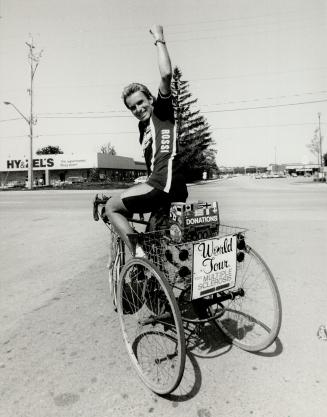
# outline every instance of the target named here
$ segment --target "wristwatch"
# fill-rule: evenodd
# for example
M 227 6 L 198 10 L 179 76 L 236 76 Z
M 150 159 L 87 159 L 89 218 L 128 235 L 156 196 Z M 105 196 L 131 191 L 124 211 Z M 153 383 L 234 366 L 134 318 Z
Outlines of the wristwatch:
M 157 44 L 158 43 L 166 44 L 166 42 L 165 41 L 161 39 L 157 39 L 154 43 L 155 47 Z

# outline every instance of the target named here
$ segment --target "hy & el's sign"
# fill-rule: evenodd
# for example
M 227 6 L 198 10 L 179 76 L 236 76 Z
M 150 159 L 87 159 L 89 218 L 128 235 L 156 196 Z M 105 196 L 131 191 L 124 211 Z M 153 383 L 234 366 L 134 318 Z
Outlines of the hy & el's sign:
M 12 160 L 8 160 L 6 161 L 7 167 L 6 165 L 7 170 L 9 170 L 28 169 L 29 165 L 29 161 L 27 159 L 23 160 L 19 159 L 18 160 L 14 159 Z M 33 159 L 33 168 L 47 168 L 52 167 L 54 166 L 54 162 L 53 158 L 40 158 L 36 159 Z
M 78 155 L 77 157 L 63 154 L 59 154 L 57 155 L 41 155 L 38 157 L 33 158 L 33 169 L 37 170 L 54 169 L 78 169 L 93 168 L 97 167 L 97 160 L 96 155 L 91 155 L 84 156 Z M 0 171 L 17 171 L 28 170 L 29 164 L 29 160 L 24 157 L 20 157 L 16 158 L 12 158 L 4 159 L 0 160 Z

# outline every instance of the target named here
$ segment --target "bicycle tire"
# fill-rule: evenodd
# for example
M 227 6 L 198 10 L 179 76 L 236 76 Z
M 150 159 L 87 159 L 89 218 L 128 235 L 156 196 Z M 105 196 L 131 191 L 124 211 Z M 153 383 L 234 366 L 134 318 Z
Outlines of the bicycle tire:
M 232 344 L 244 350 L 251 352 L 257 352 L 265 349 L 271 345 L 277 337 L 281 326 L 282 316 L 282 308 L 280 294 L 275 280 L 272 273 L 267 265 L 260 255 L 253 249 L 247 245 L 244 251 L 244 260 L 241 262 L 237 262 L 236 285 L 232 290 L 239 289 L 244 290 L 244 295 L 237 296 L 233 299 L 223 302 L 225 310 L 223 315 L 215 322 L 224 334 L 231 340 Z
M 184 374 L 186 351 L 184 331 L 178 305 L 166 277 L 148 260 L 141 258 L 132 258 L 126 263 L 121 272 L 118 284 L 117 307 L 124 341 L 130 358 L 140 378 L 146 386 L 159 395 L 164 395 L 173 391 L 179 384 Z

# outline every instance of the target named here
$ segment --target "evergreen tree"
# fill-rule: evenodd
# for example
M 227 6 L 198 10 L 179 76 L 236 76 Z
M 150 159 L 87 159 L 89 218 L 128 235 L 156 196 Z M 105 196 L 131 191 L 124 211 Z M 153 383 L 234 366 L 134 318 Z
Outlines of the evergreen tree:
M 173 73 L 172 88 L 176 122 L 177 124 L 177 134 L 180 151 L 180 159 L 183 169 L 187 181 L 191 181 L 201 179 L 204 171 L 208 172 L 208 178 L 219 171 L 215 161 L 217 151 L 213 148 L 214 142 L 212 138 L 209 125 L 204 116 L 200 114 L 200 110 L 193 110 L 193 106 L 197 103 L 197 99 L 192 98 L 192 95 L 189 90 L 189 82 L 182 80 L 182 73 L 178 67 L 175 67 Z
M 320 160 L 320 143 L 319 128 L 316 128 L 314 132 L 314 135 L 310 142 L 307 146 L 311 153 L 317 157 L 317 162 L 320 166 L 321 161 Z

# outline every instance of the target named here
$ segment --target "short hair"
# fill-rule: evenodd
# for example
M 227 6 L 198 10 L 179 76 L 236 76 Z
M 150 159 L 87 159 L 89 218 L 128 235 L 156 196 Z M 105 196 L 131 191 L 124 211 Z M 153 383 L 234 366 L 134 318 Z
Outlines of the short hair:
M 124 88 L 122 94 L 122 98 L 126 107 L 128 108 L 127 101 L 126 103 L 127 98 L 136 92 L 142 92 L 149 99 L 153 98 L 151 99 L 155 100 L 155 97 L 154 97 L 146 86 L 140 83 L 131 83 Z

